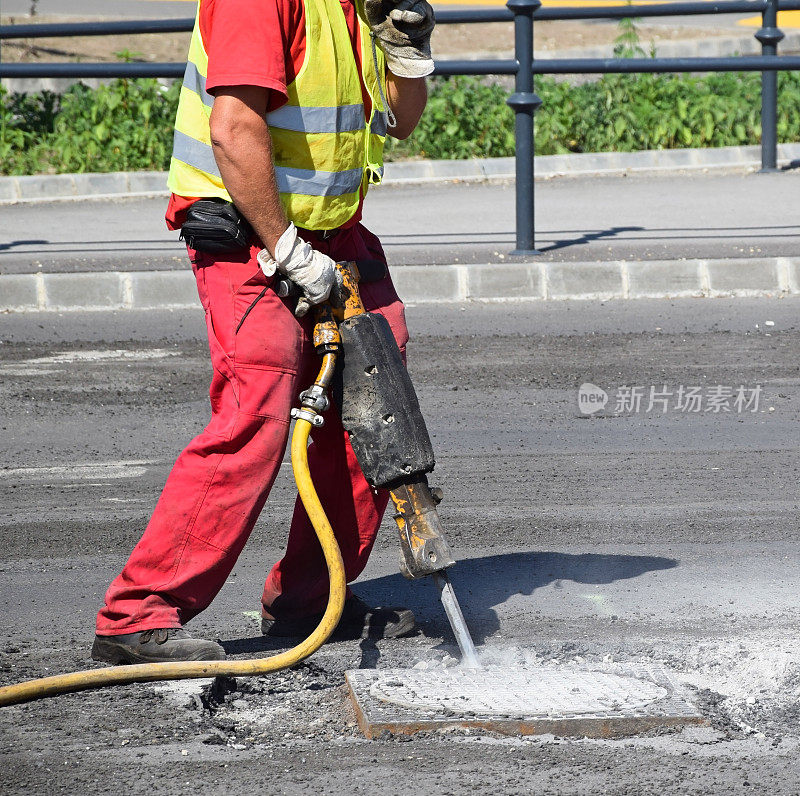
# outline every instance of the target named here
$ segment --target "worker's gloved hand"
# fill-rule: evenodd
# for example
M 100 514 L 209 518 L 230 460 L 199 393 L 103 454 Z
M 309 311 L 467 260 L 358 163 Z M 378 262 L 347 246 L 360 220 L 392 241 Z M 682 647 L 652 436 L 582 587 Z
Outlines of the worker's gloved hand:
M 299 317 L 304 316 L 310 307 L 326 301 L 336 283 L 336 270 L 334 261 L 326 255 L 312 248 L 308 243 L 298 236 L 295 226 L 292 222 L 279 239 L 275 247 L 274 260 L 265 249 L 258 256 L 258 262 L 265 274 L 272 275 L 276 268 L 292 282 L 299 287 L 303 294 L 294 313 Z
M 435 68 L 431 55 L 431 35 L 435 25 L 435 17 L 433 7 L 425 0 L 365 0 L 365 15 L 371 31 L 385 55 L 388 68 L 396 76 L 410 78 L 419 78 L 431 74 Z

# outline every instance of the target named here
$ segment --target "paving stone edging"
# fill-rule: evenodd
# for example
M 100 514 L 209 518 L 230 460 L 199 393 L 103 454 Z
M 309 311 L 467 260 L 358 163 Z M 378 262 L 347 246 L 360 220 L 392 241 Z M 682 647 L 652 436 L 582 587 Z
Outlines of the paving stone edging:
M 633 172 L 654 172 L 728 168 L 751 168 L 760 166 L 760 146 L 699 149 L 658 150 L 627 153 L 581 153 L 535 157 L 535 170 L 538 180 L 559 176 L 611 175 Z M 157 171 L 84 174 L 38 175 L 0 178 L 0 205 L 40 202 L 58 200 L 76 201 L 91 199 L 166 195 L 166 173 Z M 458 180 L 513 179 L 515 172 L 514 157 L 464 160 L 426 160 L 386 163 L 385 186 Z M 800 161 L 800 143 L 783 144 L 778 147 L 779 164 L 786 164 Z
M 756 259 L 526 263 L 428 266 L 396 266 L 391 270 L 399 295 L 408 303 L 436 303 L 465 301 L 578 300 L 703 297 L 779 297 L 800 294 L 800 258 L 765 258 Z M 0 312 L 67 311 L 187 308 L 199 306 L 193 277 L 189 269 L 182 271 L 77 273 L 0 275 Z

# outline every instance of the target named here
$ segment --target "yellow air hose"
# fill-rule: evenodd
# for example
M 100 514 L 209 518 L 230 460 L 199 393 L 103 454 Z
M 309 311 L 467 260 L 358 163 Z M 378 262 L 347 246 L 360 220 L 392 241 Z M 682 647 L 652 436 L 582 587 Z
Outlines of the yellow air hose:
M 312 654 L 324 644 L 338 624 L 344 607 L 346 588 L 346 581 L 342 557 L 332 529 L 314 488 L 308 464 L 307 447 L 312 424 L 310 420 L 300 417 L 296 420 L 291 445 L 292 466 L 300 497 L 320 542 L 328 568 L 330 587 L 328 604 L 320 623 L 308 638 L 288 651 L 264 658 L 234 661 L 176 662 L 127 665 L 81 671 L 34 680 L 0 688 L 0 706 L 13 705 L 59 694 L 109 686 L 141 682 L 205 678 L 219 676 L 250 676 L 261 675 L 290 667 Z M 334 363 L 334 354 L 327 354 L 324 360 L 317 383 L 327 385 Z

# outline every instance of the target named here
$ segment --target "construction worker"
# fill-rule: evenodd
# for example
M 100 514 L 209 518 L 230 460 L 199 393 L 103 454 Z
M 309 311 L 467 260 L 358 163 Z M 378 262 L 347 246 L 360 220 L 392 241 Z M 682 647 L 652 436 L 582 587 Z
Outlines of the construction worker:
M 190 637 L 182 626 L 209 605 L 229 574 L 256 521 L 278 473 L 288 437 L 290 411 L 302 389 L 312 383 L 319 363 L 310 340 L 311 316 L 295 317 L 296 300 L 280 298 L 273 289 L 274 269 L 297 284 L 310 304 L 326 301 L 335 283 L 334 260 L 385 259 L 379 240 L 359 223 L 367 186 L 381 181 L 384 136 L 407 137 L 417 125 L 427 99 L 424 77 L 431 73 L 430 40 L 435 16 L 425 0 L 223 0 L 200 0 L 176 121 L 167 223 L 174 230 L 182 227 L 205 315 L 213 367 L 210 423 L 178 457 L 145 532 L 119 576 L 111 583 L 98 616 L 93 659 L 117 663 L 220 659 L 226 655 L 219 644 Z M 372 489 L 363 477 L 336 412 L 329 411 L 323 428 L 313 430 L 309 456 L 312 477 L 340 545 L 348 582 L 359 576 L 366 564 L 387 503 L 387 493 Z M 303 636 L 315 627 L 327 601 L 328 576 L 321 550 L 305 511 L 298 500 L 291 523 L 286 554 L 268 573 L 262 597 L 262 632 L 276 636 Z M 403 608 L 372 608 L 349 592 L 338 634 L 396 637 L 414 629 L 413 613 Z M 362 287 L 365 308 L 385 315 L 402 351 L 407 341 L 403 307 L 389 278 Z

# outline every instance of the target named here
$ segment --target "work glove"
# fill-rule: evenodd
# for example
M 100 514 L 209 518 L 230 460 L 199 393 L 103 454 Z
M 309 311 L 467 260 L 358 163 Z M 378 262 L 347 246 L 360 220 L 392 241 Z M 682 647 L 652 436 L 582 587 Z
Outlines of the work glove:
M 365 14 L 372 33 L 384 53 L 388 69 L 396 76 L 410 78 L 419 78 L 431 74 L 435 68 L 431 55 L 431 35 L 435 25 L 435 17 L 433 7 L 425 0 L 365 0 Z
M 272 276 L 276 269 L 299 287 L 303 295 L 298 302 L 294 315 L 301 317 L 306 314 L 311 306 L 322 303 L 327 300 L 336 282 L 336 270 L 334 261 L 326 255 L 312 248 L 308 243 L 298 236 L 295 225 L 290 222 L 289 226 L 281 236 L 275 246 L 274 259 L 265 248 L 258 254 L 257 259 L 262 271 L 268 276 Z

